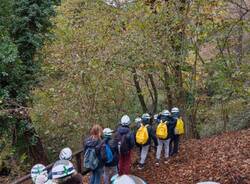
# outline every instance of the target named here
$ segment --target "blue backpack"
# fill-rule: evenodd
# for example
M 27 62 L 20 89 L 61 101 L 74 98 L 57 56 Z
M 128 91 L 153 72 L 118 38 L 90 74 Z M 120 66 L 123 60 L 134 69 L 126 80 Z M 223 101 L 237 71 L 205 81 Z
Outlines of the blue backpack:
M 102 147 L 101 153 L 101 157 L 103 161 L 107 164 L 112 162 L 113 161 L 113 157 L 114 157 L 111 149 L 109 144 L 105 143 L 104 143 Z
M 96 154 L 95 148 L 88 148 L 85 153 L 84 156 L 84 167 L 88 169 L 95 170 L 98 166 L 99 162 L 98 158 Z

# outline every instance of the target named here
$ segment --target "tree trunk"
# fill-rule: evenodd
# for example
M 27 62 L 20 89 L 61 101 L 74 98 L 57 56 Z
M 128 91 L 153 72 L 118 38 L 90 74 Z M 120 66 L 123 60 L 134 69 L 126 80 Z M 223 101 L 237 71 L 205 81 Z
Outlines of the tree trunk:
M 239 68 L 241 63 L 242 63 L 243 51 L 243 29 L 244 13 L 241 7 L 238 7 L 238 11 L 240 22 L 238 28 L 238 35 L 236 48 L 237 58 L 236 57 L 237 61 L 237 68 Z M 244 4 L 244 0 L 240 0 L 240 4 L 243 8 Z
M 165 62 L 164 64 L 165 67 L 164 72 L 164 85 L 166 92 L 167 99 L 168 109 L 171 109 L 173 106 L 173 98 L 171 92 L 169 81 L 169 74 L 167 70 L 167 66 Z
M 139 81 L 137 73 L 135 68 L 132 68 L 133 78 L 134 83 L 137 93 L 139 99 L 143 112 L 148 112 L 148 110 L 145 102 L 144 97 L 142 93 L 142 92 Z
M 192 138 L 200 138 L 199 133 L 197 129 L 197 113 L 199 102 L 200 101 L 195 101 L 195 102 L 192 108 L 191 107 L 191 112 L 189 116 L 190 125 L 189 136 L 187 137 Z
M 227 125 L 229 121 L 229 118 L 227 109 L 225 109 L 225 103 L 223 102 L 221 102 L 221 111 L 223 123 L 223 131 L 226 131 L 227 129 Z
M 185 58 L 185 49 L 184 45 L 185 41 L 185 23 L 186 15 L 187 13 L 185 8 L 187 3 L 186 0 L 180 0 L 179 3 L 180 3 L 179 6 L 178 10 L 179 16 L 183 17 L 182 18 L 182 20 L 176 27 L 176 35 L 175 33 L 172 37 L 172 43 L 171 43 L 173 50 L 175 54 L 174 69 L 175 76 L 177 87 L 177 103 L 179 107 L 184 108 L 185 100 L 185 91 L 183 87 L 183 80 L 181 66 L 184 62 Z
M 158 93 L 157 88 L 154 81 L 153 75 L 151 73 L 149 74 L 148 75 L 153 91 L 154 101 L 152 102 L 153 108 L 153 113 L 155 114 L 157 112 L 158 100 Z

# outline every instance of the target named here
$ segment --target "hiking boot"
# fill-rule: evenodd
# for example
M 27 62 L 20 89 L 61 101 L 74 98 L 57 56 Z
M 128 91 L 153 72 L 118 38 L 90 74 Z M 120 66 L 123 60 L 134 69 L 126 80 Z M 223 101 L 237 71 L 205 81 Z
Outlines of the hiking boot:
M 138 167 L 139 171 L 140 170 L 144 169 L 144 164 L 139 164 Z
M 155 164 L 158 168 L 160 164 L 160 163 L 161 162 L 157 159 L 156 163 Z

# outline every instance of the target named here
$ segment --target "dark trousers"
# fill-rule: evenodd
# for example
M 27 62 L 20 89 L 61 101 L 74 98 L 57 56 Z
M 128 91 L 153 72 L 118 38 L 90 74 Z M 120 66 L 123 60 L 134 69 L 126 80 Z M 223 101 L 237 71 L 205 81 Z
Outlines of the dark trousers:
M 171 137 L 169 151 L 170 152 L 170 156 L 171 156 L 178 153 L 179 141 L 179 135 L 174 135 L 172 139 Z

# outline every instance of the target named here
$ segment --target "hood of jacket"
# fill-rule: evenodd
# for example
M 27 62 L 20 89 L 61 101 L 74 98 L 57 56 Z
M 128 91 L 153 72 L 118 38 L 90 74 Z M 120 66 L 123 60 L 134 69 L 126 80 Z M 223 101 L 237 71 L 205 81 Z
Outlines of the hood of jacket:
M 87 138 L 85 141 L 85 145 L 88 147 L 95 147 L 99 144 L 100 140 L 95 139 L 91 137 Z
M 120 126 L 119 128 L 118 126 L 117 132 L 122 135 L 126 134 L 130 132 L 130 128 L 126 126 Z

